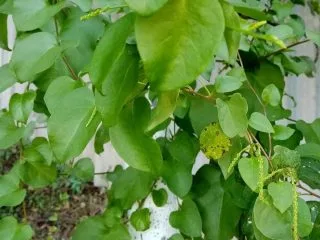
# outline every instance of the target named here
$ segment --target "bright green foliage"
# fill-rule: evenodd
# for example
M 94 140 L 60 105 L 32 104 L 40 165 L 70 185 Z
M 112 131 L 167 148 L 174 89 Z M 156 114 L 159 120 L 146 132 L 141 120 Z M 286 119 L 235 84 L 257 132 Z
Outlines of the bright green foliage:
M 147 208 L 142 208 L 144 209 L 139 209 L 132 213 L 132 214 L 130 217 L 130 222 L 133 227 L 138 231 L 144 231 L 150 228 L 150 210 Z
M 136 35 L 138 48 L 140 53 L 152 88 L 160 91 L 173 90 L 187 85 L 193 82 L 206 68 L 212 59 L 213 55 L 221 41 L 224 30 L 224 22 L 222 9 L 218 0 L 205 0 L 200 4 L 191 0 L 171 0 L 162 8 L 154 14 L 149 17 L 138 17 L 136 23 Z
M 82 152 L 93 141 L 95 152 L 109 162 L 109 152 L 103 153 L 111 146 L 129 166 L 124 169 L 119 165 L 110 173 L 105 174 L 107 180 L 113 182 L 106 188 L 108 203 L 105 213 L 82 220 L 73 231 L 72 240 L 131 240 L 136 230 L 144 238 L 144 231 L 154 227 L 152 211 L 146 208 L 152 197 L 154 207 L 164 209 L 173 197 L 178 197 L 179 207 L 164 224 L 171 224 L 180 233 L 164 237 L 174 240 L 188 239 L 227 240 L 232 238 L 266 240 L 319 240 L 319 214 L 315 204 L 305 202 L 298 197 L 302 191 L 317 198 L 312 189 L 320 189 L 320 118 L 311 123 L 291 117 L 294 107 L 284 108 L 282 99 L 291 98 L 285 91 L 289 75 L 315 77 L 318 56 L 299 56 L 293 47 L 306 43 L 311 47 L 320 45 L 320 32 L 316 29 L 308 29 L 304 21 L 309 12 L 317 19 L 320 13 L 320 6 L 317 0 L 275 0 L 269 1 L 251 0 L 46 0 L 0 0 L 0 48 L 13 51 L 11 60 L 0 68 L 0 92 L 11 93 L 10 86 L 23 83 L 26 90 L 12 94 L 8 105 L 1 103 L 0 116 L 0 148 L 4 155 L 13 152 L 18 158 L 11 170 L 1 167 L 0 186 L 0 207 L 15 207 L 22 203 L 29 189 L 46 187 L 66 175 L 80 184 L 94 180 L 95 168 L 92 161 Z M 0 240 L 30 240 L 33 233 L 29 227 L 10 217 L 0 219 Z M 12 44 L 7 25 L 12 17 L 17 34 Z M 36 137 L 40 131 L 45 137 Z M 0 165 L 8 166 L 4 159 Z M 206 164 L 198 169 L 200 162 Z M 199 157 L 208 159 L 199 162 Z M 103 146 L 110 141 L 107 149 Z
M 207 157 L 207 158 L 211 159 L 216 160 L 220 159 L 223 155 L 224 153 L 228 152 L 231 145 L 231 141 L 230 140 L 222 131 L 219 125 L 217 124 L 212 124 L 208 126 L 202 131 L 202 132 L 200 136 L 200 145 L 201 149 Z
M 196 205 L 191 199 L 187 198 L 183 202 L 180 209 L 177 211 L 171 213 L 170 218 L 170 223 L 173 227 L 177 228 L 184 234 L 191 237 L 199 237 L 201 236 L 202 228 L 202 222 L 201 217 Z

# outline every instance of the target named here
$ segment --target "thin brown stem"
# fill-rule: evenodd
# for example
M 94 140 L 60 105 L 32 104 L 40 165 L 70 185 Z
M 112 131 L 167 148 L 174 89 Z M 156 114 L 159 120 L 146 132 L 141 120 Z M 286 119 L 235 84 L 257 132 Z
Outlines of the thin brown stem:
M 300 41 L 287 46 L 286 48 L 282 48 L 266 55 L 267 56 L 263 56 L 263 58 L 267 58 L 274 55 L 277 55 L 295 46 L 303 44 L 310 41 L 309 39 L 305 39 L 305 40 Z
M 183 88 L 182 91 L 183 91 L 194 96 L 197 96 L 209 101 L 214 101 L 216 100 L 212 95 L 208 96 L 201 94 L 195 91 L 190 87 L 185 87 L 187 88 Z
M 315 193 L 303 186 L 299 183 L 298 182 L 297 187 L 298 187 L 306 192 L 311 195 L 315 197 L 320 199 L 320 195 Z

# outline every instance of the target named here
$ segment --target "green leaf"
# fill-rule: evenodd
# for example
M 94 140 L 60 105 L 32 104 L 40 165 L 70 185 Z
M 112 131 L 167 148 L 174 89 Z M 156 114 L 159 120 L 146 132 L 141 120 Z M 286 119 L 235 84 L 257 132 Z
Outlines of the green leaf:
M 291 221 L 292 217 L 287 214 L 282 214 L 272 205 L 271 200 L 269 196 L 265 194 L 267 199 L 263 201 L 258 197 L 254 205 L 253 213 L 254 223 L 258 230 L 265 236 L 271 239 L 291 240 L 292 238 Z
M 167 203 L 168 199 L 168 194 L 166 190 L 162 188 L 163 189 L 153 190 L 152 193 L 152 198 L 154 203 L 157 207 L 161 207 L 165 205 Z
M 102 125 L 101 125 L 98 130 L 95 136 L 94 144 L 95 152 L 98 154 L 102 153 L 104 150 L 104 149 L 103 145 L 108 142 L 110 141 L 109 129 L 107 129 Z
M 51 114 L 53 113 L 56 107 L 60 108 L 61 100 L 74 90 L 82 86 L 80 82 L 74 80 L 69 77 L 65 76 L 62 76 L 53 81 L 49 86 L 45 94 L 44 99 L 45 102 L 48 109 Z
M 110 134 L 111 142 L 118 154 L 131 166 L 137 169 L 150 172 L 154 174 L 159 174 L 162 166 L 162 157 L 159 145 L 157 144 L 155 140 L 145 134 L 144 129 L 149 121 L 150 117 L 150 107 L 148 101 L 144 98 L 139 98 L 133 103 L 126 106 L 121 113 L 118 124 L 110 128 Z
M 26 123 L 33 109 L 34 101 L 36 97 L 36 93 L 33 91 L 29 91 L 22 94 L 14 93 L 11 97 L 9 105 L 9 110 L 13 117 L 16 121 L 24 122 Z
M 242 82 L 241 79 L 231 76 L 226 75 L 224 76 L 220 75 L 216 78 L 215 85 L 216 91 L 219 93 L 223 93 L 230 92 L 234 91 L 238 89 L 242 86 Z
M 149 229 L 151 223 L 150 218 L 150 210 L 147 208 L 142 208 L 144 209 L 139 209 L 132 213 L 132 214 L 130 217 L 130 222 L 133 227 L 134 227 L 136 231 L 145 231 L 148 229 Z
M 298 201 L 298 232 L 300 237 L 304 237 L 308 236 L 311 232 L 313 227 L 313 224 L 311 220 L 311 214 L 309 208 L 307 204 L 303 199 L 299 198 Z
M 60 48 L 57 43 L 56 38 L 52 34 L 44 32 L 38 32 L 28 35 L 24 35 L 20 37 L 16 40 L 12 55 L 10 66 L 15 73 L 18 80 L 22 82 L 30 81 L 34 80 L 36 74 L 42 72 L 51 67 L 54 63 L 60 52 Z
M 272 162 L 274 167 L 279 168 L 285 168 L 289 167 L 293 168 L 297 168 L 299 167 L 301 162 L 300 155 L 297 151 L 288 149 L 288 148 L 278 145 L 274 147 L 274 154 L 272 158 Z
M 147 16 L 152 14 L 154 13 L 164 6 L 168 1 L 169 0 L 125 0 L 128 5 L 131 9 L 135 11 L 139 14 L 143 16 Z
M 84 182 L 93 181 L 94 173 L 94 165 L 91 159 L 89 158 L 83 158 L 79 160 L 78 160 L 74 166 L 72 170 L 72 176 L 73 176 L 79 180 L 83 181 Z
M 82 11 L 86 12 L 90 10 L 92 6 L 92 0 L 70 0 L 74 3 L 79 6 Z
M 8 44 L 7 27 L 7 15 L 0 13 L 0 48 L 7 50 L 9 50 Z
M 248 124 L 248 120 L 246 115 L 248 111 L 248 106 L 245 98 L 244 98 L 238 93 L 234 93 L 228 101 L 223 101 L 222 99 L 218 98 L 216 102 L 217 104 L 219 122 L 221 127 L 223 131 L 228 137 L 232 138 L 239 134 L 241 135 L 244 134 L 247 129 Z
M 55 108 L 48 122 L 48 133 L 50 144 L 57 159 L 63 162 L 79 155 L 83 150 L 93 136 L 99 124 L 100 119 L 95 110 L 94 99 L 92 92 L 88 88 L 84 87 L 74 90 L 62 99 L 59 105 L 59 108 Z
M 205 165 L 199 170 L 194 178 L 192 190 L 192 195 L 195 202 L 196 203 L 202 219 L 203 231 L 206 240 L 229 239 L 236 235 L 239 219 L 240 219 L 241 211 L 234 203 L 229 193 L 224 190 L 223 185 L 224 183 L 221 171 L 210 165 Z
M 320 188 L 320 161 L 316 159 L 310 158 L 302 158 L 301 162 L 301 166 L 298 173 L 299 179 L 311 187 L 311 188 L 318 189 Z
M 32 145 L 27 147 L 24 151 L 22 162 L 18 167 L 19 171 L 19 175 L 23 182 L 35 188 L 41 188 L 53 183 L 56 179 L 57 175 L 57 171 L 56 167 L 52 164 L 53 158 L 53 154 L 45 138 L 37 138 L 33 140 Z
M 184 234 L 191 237 L 200 237 L 202 232 L 202 222 L 200 214 L 196 205 L 190 198 L 187 198 L 183 201 L 182 205 L 178 211 L 173 211 L 170 215 L 169 221 L 171 226 L 178 229 Z
M 263 89 L 262 94 L 262 100 L 267 104 L 269 104 L 274 107 L 279 105 L 281 101 L 281 97 L 280 93 L 278 89 L 274 84 L 270 84 Z
M 320 223 L 319 207 L 319 202 L 313 201 L 308 201 L 307 203 L 309 207 L 311 213 L 312 221 L 314 224 L 313 229 L 309 237 L 305 239 L 309 240 L 318 239 L 319 239 L 320 235 L 320 227 L 319 223 Z
M 89 68 L 89 64 L 92 59 L 98 40 L 100 40 L 103 35 L 105 28 L 105 24 L 102 18 L 97 16 L 98 17 L 91 18 L 85 21 L 81 21 L 81 17 L 85 14 L 77 8 L 68 8 L 68 13 L 66 17 L 61 24 L 61 29 L 59 34 L 62 47 L 63 45 L 68 46 L 64 53 L 65 57 L 75 73 L 79 75 L 80 73 L 87 72 L 86 68 Z M 58 75 L 60 76 L 64 74 Z
M 5 217 L 0 220 L 0 239 L 5 240 L 31 240 L 32 237 L 34 233 L 32 229 L 29 225 L 23 224 L 19 224 L 15 218 L 10 216 L 9 217 Z
M 172 235 L 169 239 L 170 240 L 184 240 L 184 237 L 180 234 L 176 234 Z
M 20 188 L 20 183 L 19 176 L 12 171 L 5 175 L 1 176 L 0 177 L 0 207 L 6 206 L 9 207 L 17 206 L 17 205 L 21 204 L 24 199 L 26 195 L 26 190 Z
M 259 132 L 274 133 L 274 132 L 273 128 L 270 122 L 264 114 L 257 112 L 255 112 L 251 114 L 249 121 L 249 125 L 256 130 L 261 131 Z
M 153 109 L 151 113 L 151 117 L 150 121 L 148 125 L 147 131 L 150 131 L 162 123 L 170 117 L 173 113 L 175 109 L 179 92 L 180 91 L 174 90 L 173 91 L 163 92 L 159 93 L 157 106 Z
M 22 31 L 28 31 L 36 29 L 41 27 L 47 23 L 52 17 L 64 7 L 64 2 L 60 2 L 54 5 L 50 5 L 46 0 L 31 0 L 27 1 L 23 0 L 14 0 L 13 5 L 14 6 L 13 13 L 13 19 L 17 30 Z
M 309 124 L 302 120 L 298 121 L 297 121 L 296 125 L 298 130 L 302 132 L 306 142 L 309 143 L 313 143 L 320 144 L 320 118 L 318 119 L 317 119 L 313 122 Z
M 320 153 L 319 148 L 320 150 L 320 146 L 319 144 L 311 143 L 307 143 L 309 144 L 305 144 L 299 145 L 296 149 L 296 151 L 298 151 L 302 159 L 303 158 L 312 158 L 320 161 Z
M 274 140 L 281 140 L 281 141 L 289 139 L 293 134 L 294 134 L 295 130 L 289 127 L 280 125 L 275 125 L 274 127 L 273 125 L 274 132 L 272 136 Z
M 139 58 L 136 50 L 134 46 L 126 45 L 126 40 L 133 31 L 135 16 L 134 14 L 129 14 L 119 20 L 108 28 L 96 49 L 93 57 L 90 69 L 90 76 L 93 83 L 97 87 L 96 97 L 97 109 L 102 115 L 104 126 L 109 127 L 116 124 L 120 113 L 123 107 L 131 93 L 136 86 L 139 76 Z M 126 70 L 123 71 L 124 65 Z
M 256 157 L 253 157 L 249 158 L 243 158 L 239 160 L 238 166 L 240 174 L 245 183 L 249 186 L 252 191 L 258 191 L 258 186 L 260 178 L 259 162 L 257 158 Z M 268 167 L 269 167 L 267 159 L 263 157 L 264 164 L 263 171 L 263 177 L 266 177 L 268 173 Z
M 25 131 L 25 127 L 17 128 L 12 117 L 9 112 L 0 111 L 0 149 L 6 149 L 17 143 L 24 135 Z
M 110 204 L 115 204 L 125 210 L 130 209 L 135 202 L 144 198 L 150 193 L 154 178 L 151 174 L 137 170 L 130 167 L 125 170 L 121 171 L 118 176 L 113 182 L 109 195 Z
M 0 67 L 0 80 L 1 78 L 0 85 L 0 93 L 2 92 L 16 83 L 16 79 L 12 70 L 10 69 L 8 64 L 6 64 Z
M 283 213 L 292 205 L 293 193 L 293 188 L 291 183 L 287 182 L 273 182 L 268 185 L 268 192 L 271 197 L 273 201 L 273 205 L 282 213 Z
M 311 30 L 307 30 L 306 33 L 307 37 L 317 45 L 320 47 L 320 32 L 313 31 Z
M 95 216 L 87 219 L 78 224 L 75 229 L 72 235 L 72 240 L 85 240 L 92 239 L 99 240 L 112 239 L 131 240 L 130 234 L 128 232 L 127 228 L 120 223 L 120 219 L 115 219 L 113 218 L 111 222 L 106 221 L 105 216 Z
M 205 0 L 200 4 L 192 0 L 171 0 L 162 8 L 154 14 L 149 17 L 137 17 L 135 29 L 138 48 L 142 58 L 146 72 L 152 88 L 162 91 L 174 90 L 180 88 L 193 82 L 206 69 L 218 47 L 222 38 L 224 31 L 224 18 L 222 9 L 218 0 Z
M 280 25 L 275 26 L 271 27 L 267 32 L 266 30 L 266 34 L 275 36 L 279 39 L 281 40 L 285 40 L 293 37 L 294 35 L 293 30 L 290 26 L 282 24 Z
M 264 12 L 264 8 L 260 6 L 262 5 L 256 4 L 249 4 L 252 3 L 256 3 L 258 2 L 250 1 L 246 2 L 235 0 L 230 1 L 230 2 L 234 7 L 237 12 L 243 15 L 260 21 L 265 20 L 267 20 L 271 18 L 269 15 Z

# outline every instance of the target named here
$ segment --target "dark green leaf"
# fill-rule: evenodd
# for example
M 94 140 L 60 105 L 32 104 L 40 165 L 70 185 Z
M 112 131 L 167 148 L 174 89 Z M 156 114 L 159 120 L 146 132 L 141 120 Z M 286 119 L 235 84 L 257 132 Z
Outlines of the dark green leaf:
M 8 45 L 8 38 L 7 33 L 8 35 L 7 28 L 7 15 L 3 14 L 0 11 L 0 48 L 7 50 L 9 50 Z
M 200 214 L 196 205 L 190 198 L 188 198 L 183 201 L 181 208 L 177 211 L 172 212 L 170 215 L 169 221 L 172 227 L 179 229 L 183 234 L 184 234 L 191 237 L 200 237 L 202 232 L 202 222 Z
M 94 173 L 94 165 L 91 159 L 89 158 L 83 158 L 79 160 L 78 160 L 74 166 L 72 170 L 72 176 L 84 182 L 91 181 L 93 181 Z
M 109 129 L 107 129 L 102 125 L 101 125 L 98 130 L 95 137 L 94 144 L 95 152 L 98 154 L 102 153 L 104 150 L 104 149 L 103 145 L 108 142 L 110 141 Z
M 165 205 L 167 202 L 168 198 L 168 194 L 166 190 L 162 188 L 163 189 L 153 190 L 152 193 L 152 197 L 153 201 L 157 207 L 161 207 Z
M 296 125 L 298 130 L 302 132 L 305 139 L 307 143 L 313 143 L 320 144 L 320 119 L 316 119 L 315 121 L 309 124 L 302 120 L 298 121 L 297 121 Z
M 149 17 L 138 17 L 136 23 L 136 35 L 138 47 L 145 67 L 146 73 L 153 89 L 164 91 L 177 89 L 191 83 L 206 69 L 218 47 L 222 38 L 224 31 L 224 19 L 222 9 L 218 0 L 204 0 L 201 5 L 192 0 L 171 0 L 164 7 Z

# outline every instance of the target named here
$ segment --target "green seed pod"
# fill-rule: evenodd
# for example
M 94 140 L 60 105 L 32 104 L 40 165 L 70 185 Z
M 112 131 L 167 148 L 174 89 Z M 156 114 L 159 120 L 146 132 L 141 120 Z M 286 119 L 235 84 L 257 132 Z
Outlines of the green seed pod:
M 200 137 L 200 147 L 203 152 L 206 156 L 207 157 L 212 160 L 217 160 L 221 158 L 225 152 L 228 152 L 231 145 L 231 142 L 229 138 L 225 135 L 220 127 L 218 123 L 213 123 L 209 125 L 201 132 Z

